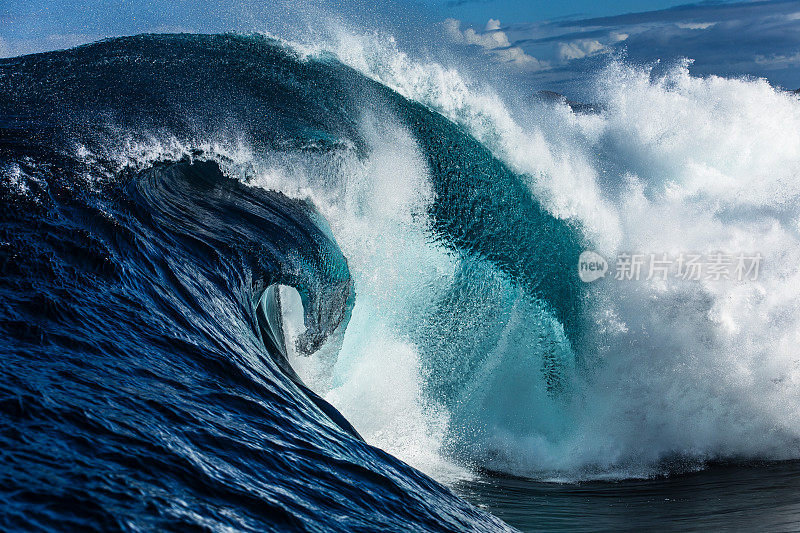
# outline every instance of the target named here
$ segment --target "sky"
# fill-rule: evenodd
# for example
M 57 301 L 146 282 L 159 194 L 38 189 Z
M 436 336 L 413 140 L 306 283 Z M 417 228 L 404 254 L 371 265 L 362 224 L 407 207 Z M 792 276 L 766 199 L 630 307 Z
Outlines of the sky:
M 433 8 L 441 11 L 451 17 L 459 19 L 469 24 L 484 24 L 489 18 L 506 20 L 510 22 L 533 22 L 566 18 L 582 18 L 606 16 L 662 9 L 686 3 L 686 0 L 622 0 L 606 1 L 576 0 L 568 1 L 534 0 L 426 0 L 424 3 Z
M 295 29 L 312 27 L 333 13 L 370 31 L 371 26 L 397 34 L 412 43 L 421 39 L 442 47 L 491 73 L 524 80 L 532 86 L 569 93 L 579 84 L 582 74 L 596 68 L 609 58 L 623 56 L 632 62 L 668 64 L 689 57 L 693 74 L 766 77 L 772 84 L 792 89 L 800 88 L 800 0 L 708 1 L 687 4 L 686 0 L 625 0 L 611 1 L 567 0 L 559 2 L 544 0 L 386 0 L 378 2 L 365 0 L 207 0 L 0 0 L 0 57 L 69 47 L 105 37 L 155 31 L 219 32 L 224 31 L 267 31 L 279 35 L 290 35 Z
M 503 62 L 509 68 L 527 72 L 529 77 L 556 84 L 613 56 L 644 64 L 673 64 L 681 58 L 692 59 L 691 72 L 697 75 L 766 77 L 772 84 L 791 89 L 800 88 L 800 1 L 779 0 L 736 2 L 613 2 L 605 3 L 575 2 L 561 3 L 557 7 L 545 2 L 522 2 L 517 0 L 481 1 L 453 0 L 444 8 L 452 13 L 444 26 L 450 40 L 493 62 Z

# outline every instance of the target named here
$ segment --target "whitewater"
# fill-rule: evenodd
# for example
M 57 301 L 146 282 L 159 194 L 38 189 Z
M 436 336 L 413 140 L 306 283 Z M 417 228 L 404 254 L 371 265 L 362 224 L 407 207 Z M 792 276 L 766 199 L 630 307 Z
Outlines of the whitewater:
M 758 281 L 602 280 L 588 289 L 583 345 L 570 346 L 563 333 L 503 272 L 487 262 L 456 256 L 429 238 L 417 216 L 431 196 L 427 167 L 412 136 L 391 119 L 366 119 L 367 138 L 375 142 L 367 160 L 343 169 L 344 196 L 333 200 L 312 186 L 308 193 L 324 213 L 353 271 L 358 298 L 340 349 L 313 358 L 293 357 L 291 362 L 306 382 L 339 409 L 369 441 L 442 481 L 468 477 L 475 468 L 549 480 L 617 479 L 699 469 L 714 461 L 780 460 L 800 458 L 798 371 L 798 211 L 796 199 L 800 188 L 800 104 L 796 96 L 761 80 L 691 76 L 689 60 L 660 71 L 614 59 L 593 77 L 592 102 L 603 110 L 596 114 L 574 113 L 566 103 L 505 104 L 498 92 L 438 63 L 414 60 L 389 37 L 341 32 L 327 44 L 297 46 L 307 58 L 329 53 L 358 71 L 461 125 L 526 180 L 530 193 L 556 217 L 577 224 L 588 238 L 587 246 L 610 258 L 621 253 L 742 252 L 764 256 Z M 568 393 L 552 395 L 542 377 L 542 361 L 555 351 L 564 360 Z M 476 276 L 468 293 L 447 301 L 448 310 L 431 311 L 467 271 Z

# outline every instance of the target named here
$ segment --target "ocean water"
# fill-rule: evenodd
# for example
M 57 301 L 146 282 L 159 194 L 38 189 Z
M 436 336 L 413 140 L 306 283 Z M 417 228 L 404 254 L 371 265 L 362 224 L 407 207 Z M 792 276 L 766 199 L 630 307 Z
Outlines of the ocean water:
M 261 35 L 147 35 L 114 39 L 65 51 L 0 60 L 0 269 L 0 345 L 5 356 L 0 382 L 1 522 L 7 529 L 415 530 L 624 529 L 635 525 L 790 528 L 796 514 L 792 480 L 800 454 L 798 318 L 800 106 L 797 98 L 760 80 L 692 77 L 685 63 L 657 71 L 615 60 L 594 75 L 591 113 L 580 112 L 559 101 L 512 101 L 455 69 L 407 55 L 391 38 L 342 32 L 317 42 L 294 42 Z M 762 269 L 754 280 L 612 279 L 582 283 L 577 266 L 585 249 L 610 259 L 626 254 L 759 254 Z
M 648 530 L 671 531 L 795 531 L 800 517 L 800 500 L 798 496 L 798 467 L 796 463 L 715 466 L 699 472 L 686 473 L 657 478 L 627 480 L 615 482 L 592 481 L 580 483 L 552 483 L 516 478 L 486 477 L 476 482 L 456 484 L 456 491 L 465 498 L 476 503 L 522 531 L 637 531 Z

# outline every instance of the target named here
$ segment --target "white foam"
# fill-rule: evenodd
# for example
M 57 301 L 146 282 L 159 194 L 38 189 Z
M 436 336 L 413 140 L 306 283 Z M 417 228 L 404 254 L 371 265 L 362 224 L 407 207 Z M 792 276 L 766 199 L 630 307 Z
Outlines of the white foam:
M 425 377 L 418 348 L 408 337 L 406 329 L 416 313 L 427 305 L 440 278 L 453 277 L 453 260 L 446 251 L 430 242 L 424 214 L 433 197 L 427 166 L 413 138 L 392 117 L 363 115 L 360 134 L 369 142 L 367 158 L 357 158 L 354 153 L 345 154 L 328 167 L 322 168 L 309 164 L 292 166 L 292 177 L 303 184 L 309 196 L 325 217 L 348 262 L 356 289 L 355 306 L 341 345 L 332 350 L 325 346 L 311 357 L 304 357 L 290 350 L 290 362 L 306 384 L 337 407 L 369 443 L 378 446 L 423 471 L 443 480 L 469 476 L 468 471 L 457 466 L 440 451 L 448 431 L 449 416 L 446 410 L 424 394 Z M 290 318 L 287 330 L 290 347 L 303 328 L 298 325 L 298 299 L 289 290 L 283 309 Z M 280 179 L 254 182 L 269 188 L 280 187 Z
M 764 257 L 762 274 L 757 282 L 612 282 L 596 285 L 592 293 L 592 339 L 582 350 L 584 360 L 597 361 L 575 378 L 577 391 L 569 401 L 553 402 L 533 377 L 527 395 L 503 395 L 511 376 L 528 367 L 524 346 L 499 343 L 487 360 L 495 361 L 470 383 L 477 407 L 439 406 L 428 419 L 435 425 L 445 407 L 450 415 L 447 432 L 458 432 L 460 423 L 480 426 L 467 450 L 475 463 L 515 473 L 560 479 L 651 475 L 663 460 L 678 456 L 700 461 L 729 458 L 800 458 L 800 363 L 798 310 L 800 296 L 797 194 L 800 189 L 800 109 L 797 98 L 772 88 L 763 80 L 691 77 L 686 64 L 676 66 L 658 78 L 645 69 L 616 62 L 596 76 L 596 97 L 606 110 L 597 116 L 579 116 L 562 105 L 537 107 L 537 113 L 512 113 L 493 91 L 473 86 L 455 70 L 409 58 L 392 41 L 343 33 L 329 47 L 345 62 L 408 97 L 425 104 L 464 126 L 514 169 L 529 176 L 531 189 L 556 216 L 581 221 L 598 250 L 610 254 L 621 251 L 662 252 L 701 251 L 760 252 Z M 415 272 L 396 271 L 385 287 L 373 284 L 375 303 L 359 334 L 379 336 L 390 347 L 396 339 L 385 337 L 384 316 L 415 318 L 400 307 L 417 305 L 391 289 Z M 348 231 L 363 232 L 375 256 L 404 253 L 402 227 L 381 227 L 377 233 L 351 226 Z M 340 408 L 360 398 L 357 418 L 365 419 L 394 405 L 386 396 L 345 393 L 329 397 Z M 345 373 L 356 381 L 374 379 L 380 368 L 363 362 L 374 355 L 367 350 Z M 390 389 L 420 391 L 418 384 L 397 381 L 429 378 L 418 372 L 395 372 Z M 384 265 L 352 261 L 358 288 Z M 364 248 L 344 245 L 346 256 Z M 407 361 L 416 359 L 408 345 Z M 394 442 L 384 433 L 381 442 Z

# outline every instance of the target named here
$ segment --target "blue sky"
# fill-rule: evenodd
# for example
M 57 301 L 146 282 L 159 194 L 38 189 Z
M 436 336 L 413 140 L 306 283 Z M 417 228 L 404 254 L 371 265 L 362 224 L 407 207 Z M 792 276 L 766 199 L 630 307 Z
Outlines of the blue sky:
M 532 0 L 425 0 L 425 4 L 451 17 L 459 19 L 471 24 L 480 24 L 491 18 L 505 20 L 510 23 L 519 22 L 532 22 L 565 18 L 582 18 L 606 16 L 662 9 L 686 3 L 686 0 L 651 0 L 593 1 L 584 0 L 568 1 Z
M 526 71 L 529 78 L 567 90 L 578 73 L 594 67 L 608 57 L 623 55 L 630 61 L 653 64 L 657 59 L 663 64 L 671 64 L 683 57 L 693 59 L 692 72 L 699 75 L 711 75 L 767 77 L 773 84 L 793 89 L 800 87 L 800 2 L 783 0 L 697 3 L 674 2 L 610 3 L 595 5 L 584 2 L 570 2 L 537 10 L 538 2 L 523 3 L 512 0 L 492 2 L 455 0 L 444 7 L 452 14 L 446 26 L 449 39 L 475 56 L 506 64 L 506 68 Z
M 800 87 L 800 0 L 710 1 L 695 3 L 664 0 L 627 0 L 603 2 L 579 0 L 557 2 L 542 0 L 387 0 L 379 2 L 360 0 L 274 0 L 270 3 L 259 0 L 0 0 L 0 57 L 72 46 L 104 37 L 154 31 L 268 31 L 282 36 L 314 25 L 328 13 L 336 13 L 364 28 L 374 26 L 393 31 L 412 44 L 415 35 L 424 35 L 429 42 L 439 43 L 465 60 L 508 76 L 525 80 L 533 86 L 570 92 L 582 75 L 613 55 L 624 54 L 630 61 L 669 63 L 681 57 L 693 58 L 692 72 L 699 75 L 752 76 L 766 77 L 774 84 L 793 89 Z

